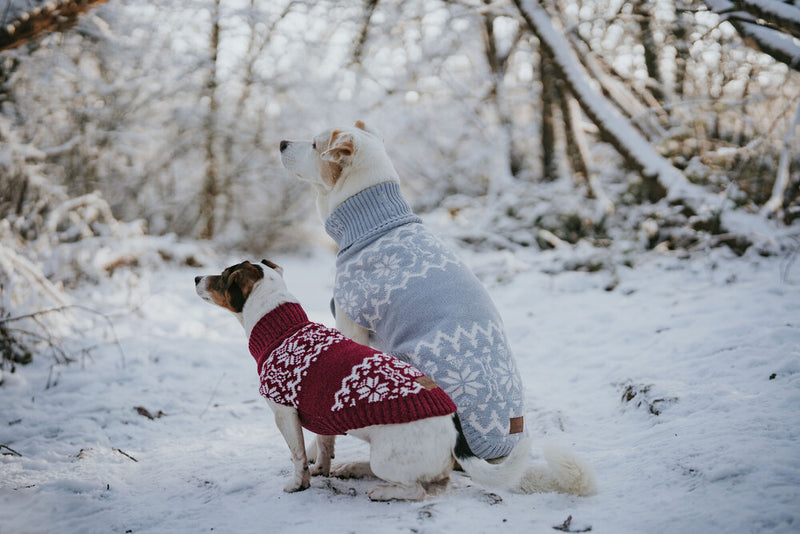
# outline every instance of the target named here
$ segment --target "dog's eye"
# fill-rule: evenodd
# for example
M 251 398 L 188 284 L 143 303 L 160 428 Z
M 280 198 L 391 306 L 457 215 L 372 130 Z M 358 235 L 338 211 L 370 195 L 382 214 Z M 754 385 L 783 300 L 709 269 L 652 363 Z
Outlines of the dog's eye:
M 315 140 L 312 144 L 312 149 L 316 150 L 317 146 L 316 147 L 316 143 Z

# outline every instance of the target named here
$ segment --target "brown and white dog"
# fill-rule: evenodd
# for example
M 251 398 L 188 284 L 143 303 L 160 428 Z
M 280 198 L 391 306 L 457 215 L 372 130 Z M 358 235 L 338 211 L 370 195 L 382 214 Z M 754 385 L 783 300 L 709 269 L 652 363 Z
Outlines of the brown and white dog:
M 491 464 L 472 455 L 464 442 L 452 402 L 441 389 L 440 394 L 452 408 L 444 415 L 426 417 L 398 424 L 353 425 L 346 433 L 370 443 L 370 462 L 344 464 L 331 468 L 335 436 L 317 435 L 316 464 L 309 470 L 302 428 L 309 425 L 315 432 L 326 425 L 325 414 L 315 422 L 304 418 L 303 399 L 316 399 L 320 390 L 337 391 L 350 377 L 329 385 L 332 379 L 326 375 L 309 384 L 304 382 L 302 391 L 294 402 L 282 403 L 264 385 L 277 376 L 286 383 L 301 375 L 311 374 L 302 354 L 302 343 L 293 337 L 276 348 L 274 343 L 268 347 L 268 359 L 259 361 L 260 352 L 253 349 L 259 342 L 255 337 L 265 330 L 272 333 L 291 323 L 269 324 L 277 312 L 297 302 L 287 289 L 282 277 L 282 268 L 264 259 L 259 263 L 244 262 L 227 268 L 219 275 L 195 277 L 196 292 L 200 297 L 233 313 L 243 326 L 250 342 L 250 350 L 259 362 L 262 383 L 261 391 L 274 414 L 276 423 L 289 447 L 294 468 L 293 479 L 284 489 L 289 493 L 309 488 L 311 475 L 330 475 L 353 478 L 373 475 L 387 482 L 371 489 L 368 493 L 371 500 L 418 500 L 425 497 L 427 488 L 447 484 L 456 459 L 471 478 L 483 485 L 500 489 L 517 490 L 526 464 L 527 448 L 521 445 L 500 465 Z M 324 346 L 308 346 L 320 359 L 345 358 L 355 351 L 364 351 L 381 361 L 381 366 L 395 366 L 385 371 L 395 380 L 399 364 L 403 372 L 414 373 L 427 390 L 439 389 L 430 379 L 420 380 L 421 372 L 388 356 L 344 338 L 340 333 L 308 321 L 297 304 L 292 309 L 305 329 L 321 332 Z M 274 354 L 284 354 L 280 371 L 265 379 L 265 373 L 271 373 Z M 365 402 L 381 402 L 370 397 Z M 328 415 L 333 419 L 335 414 L 332 410 Z M 332 339 L 340 344 L 330 345 Z
M 282 163 L 294 176 L 315 188 L 317 211 L 328 232 L 340 247 L 334 293 L 336 327 L 347 336 L 365 345 L 377 338 L 381 349 L 409 361 L 440 383 L 458 405 L 463 429 L 471 446 L 483 447 L 480 457 L 491 458 L 508 454 L 510 444 L 522 434 L 522 383 L 502 329 L 502 323 L 485 289 L 443 244 L 422 227 L 398 192 L 399 176 L 386 152 L 381 136 L 359 120 L 353 126 L 326 130 L 309 141 L 281 141 L 280 146 Z M 570 451 L 553 448 L 545 452 L 546 465 L 528 467 L 517 489 L 524 492 L 555 491 L 587 496 L 595 490 L 593 470 Z M 476 348 L 467 344 L 476 339 L 474 332 L 488 341 Z M 478 393 L 470 398 L 465 392 L 463 376 L 469 379 L 468 386 Z M 481 420 L 491 402 L 500 408 Z

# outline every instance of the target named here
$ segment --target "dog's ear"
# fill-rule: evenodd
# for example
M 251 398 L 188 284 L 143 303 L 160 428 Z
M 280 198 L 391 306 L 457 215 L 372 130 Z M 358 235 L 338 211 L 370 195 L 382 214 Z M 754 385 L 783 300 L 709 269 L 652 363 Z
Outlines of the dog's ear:
M 242 311 L 245 302 L 249 296 L 255 284 L 263 275 L 258 269 L 251 265 L 248 268 L 240 268 L 233 272 L 228 278 L 225 290 L 229 305 L 232 310 L 238 313 Z
M 340 130 L 334 130 L 331 134 L 327 150 L 320 155 L 323 160 L 343 165 L 346 159 L 353 155 L 355 151 L 354 139 L 352 134 L 345 133 Z
M 367 126 L 363 120 L 357 120 L 354 124 L 355 127 L 360 129 L 382 140 L 383 142 L 383 137 L 380 131 L 374 128 Z
M 268 260 L 264 259 L 262 259 L 261 263 L 274 270 L 280 275 L 283 276 L 284 271 L 282 267 Z

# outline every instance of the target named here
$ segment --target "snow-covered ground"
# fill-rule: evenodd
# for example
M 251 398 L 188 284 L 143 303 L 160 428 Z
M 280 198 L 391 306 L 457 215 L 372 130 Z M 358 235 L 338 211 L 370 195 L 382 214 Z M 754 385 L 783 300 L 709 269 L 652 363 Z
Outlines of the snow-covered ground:
M 362 532 L 553 532 L 572 516 L 567 531 L 606 533 L 800 532 L 800 259 L 751 256 L 736 258 L 721 248 L 689 259 L 654 252 L 637 259 L 635 267 L 593 273 L 557 272 L 558 253 L 463 254 L 489 288 L 505 320 L 527 390 L 527 428 L 534 441 L 533 462 L 546 441 L 570 445 L 595 467 L 600 491 L 588 499 L 556 494 L 519 495 L 478 487 L 458 472 L 445 492 L 422 502 L 372 503 L 364 494 L 374 481 L 313 479 L 310 490 L 290 495 L 281 492 L 291 468 L 287 449 L 257 391 L 258 378 L 241 329 L 233 317 L 201 301 L 194 293 L 193 276 L 225 268 L 227 261 L 202 269 L 170 269 L 127 278 L 120 274 L 101 286 L 82 287 L 73 296 L 76 302 L 107 314 L 114 326 L 113 331 L 102 321 L 85 333 L 87 346 L 104 343 L 68 366 L 56 366 L 44 355 L 4 376 L 0 397 L 0 533 Z M 311 254 L 270 258 L 285 266 L 287 282 L 315 320 L 332 325 L 329 310 L 334 254 L 322 249 Z M 339 438 L 337 460 L 364 458 L 367 448 L 353 438 Z

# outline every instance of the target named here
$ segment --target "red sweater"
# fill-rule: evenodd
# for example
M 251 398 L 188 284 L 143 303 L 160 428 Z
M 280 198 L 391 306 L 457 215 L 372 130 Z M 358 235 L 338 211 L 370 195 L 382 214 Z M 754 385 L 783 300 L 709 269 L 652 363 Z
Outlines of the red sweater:
M 302 426 L 317 434 L 333 435 L 376 424 L 395 424 L 455 413 L 456 406 L 447 394 L 430 379 L 414 367 L 391 356 L 354 342 L 335 330 L 309 321 L 302 307 L 295 303 L 285 303 L 265 315 L 251 331 L 249 349 L 256 361 L 261 380 L 260 394 L 280 404 L 293 407 L 298 410 Z

